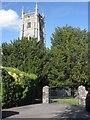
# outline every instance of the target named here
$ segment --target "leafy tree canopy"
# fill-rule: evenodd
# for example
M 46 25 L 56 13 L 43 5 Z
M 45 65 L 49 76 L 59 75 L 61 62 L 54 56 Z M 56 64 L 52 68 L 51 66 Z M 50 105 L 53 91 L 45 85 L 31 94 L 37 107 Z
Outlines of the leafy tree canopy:
M 50 86 L 57 87 L 71 87 L 76 89 L 78 86 L 82 84 L 86 86 L 90 84 L 88 77 L 88 36 L 87 36 L 88 34 L 86 30 L 82 30 L 79 28 L 74 28 L 70 26 L 66 26 L 62 28 L 58 27 L 56 28 L 54 33 L 52 35 L 51 40 L 52 44 L 50 53 L 51 55 L 49 60 L 50 62 L 51 68 L 48 75 L 49 79 L 50 83 L 49 81 Z

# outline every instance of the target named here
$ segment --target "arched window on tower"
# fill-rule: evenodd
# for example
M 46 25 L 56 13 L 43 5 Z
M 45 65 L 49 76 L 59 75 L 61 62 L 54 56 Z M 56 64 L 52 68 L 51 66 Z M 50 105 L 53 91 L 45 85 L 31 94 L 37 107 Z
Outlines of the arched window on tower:
M 27 27 L 27 28 L 31 28 L 31 22 L 28 22 Z

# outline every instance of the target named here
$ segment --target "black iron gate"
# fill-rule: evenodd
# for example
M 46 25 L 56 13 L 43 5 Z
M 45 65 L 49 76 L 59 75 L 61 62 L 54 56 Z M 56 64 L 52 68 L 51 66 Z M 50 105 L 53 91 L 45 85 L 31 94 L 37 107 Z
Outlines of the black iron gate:
M 69 88 L 65 89 L 55 88 L 50 88 L 50 103 L 55 102 L 56 98 L 57 99 L 68 97 L 71 97 L 71 89 Z

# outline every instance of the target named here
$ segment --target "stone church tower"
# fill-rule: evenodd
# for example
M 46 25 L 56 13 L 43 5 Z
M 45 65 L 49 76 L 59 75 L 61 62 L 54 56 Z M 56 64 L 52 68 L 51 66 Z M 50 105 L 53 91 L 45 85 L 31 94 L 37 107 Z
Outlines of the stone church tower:
M 22 8 L 22 16 L 21 20 L 20 33 L 20 39 L 23 37 L 29 37 L 27 38 L 32 37 L 30 38 L 34 37 L 37 38 L 38 41 L 43 41 L 41 42 L 45 44 L 45 39 L 44 24 L 44 13 L 43 11 L 41 16 L 39 13 L 38 6 L 36 2 L 35 12 L 31 12 L 26 14 L 25 15 L 24 8 Z

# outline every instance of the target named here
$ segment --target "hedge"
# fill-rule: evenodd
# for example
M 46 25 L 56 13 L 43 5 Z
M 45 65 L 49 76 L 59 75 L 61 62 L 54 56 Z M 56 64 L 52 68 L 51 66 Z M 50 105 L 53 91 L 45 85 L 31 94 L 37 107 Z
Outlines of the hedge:
M 36 82 L 37 76 L 34 74 L 28 74 L 17 69 L 18 68 L 6 67 L 1 67 L 2 69 L 2 84 L 3 92 L 2 101 L 3 105 L 2 103 L 3 108 L 13 107 L 14 106 L 18 106 L 20 105 L 32 103 L 34 100 L 35 96 L 34 92 L 35 94 Z

